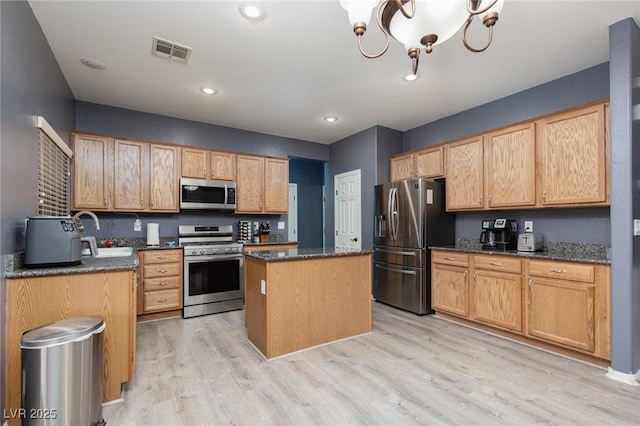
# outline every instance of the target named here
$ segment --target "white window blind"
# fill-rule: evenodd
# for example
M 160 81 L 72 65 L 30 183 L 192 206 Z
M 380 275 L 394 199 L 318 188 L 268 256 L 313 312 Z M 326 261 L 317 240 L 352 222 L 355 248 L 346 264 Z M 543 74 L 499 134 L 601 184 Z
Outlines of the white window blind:
M 47 126 L 41 126 L 39 146 L 39 177 L 38 181 L 39 205 L 38 211 L 40 215 L 57 216 L 66 216 L 70 214 L 69 192 L 70 172 L 70 158 L 71 150 L 64 144 L 62 148 L 59 142 L 54 142 L 55 137 L 59 139 L 58 135 L 54 133 L 54 140 L 45 132 Z

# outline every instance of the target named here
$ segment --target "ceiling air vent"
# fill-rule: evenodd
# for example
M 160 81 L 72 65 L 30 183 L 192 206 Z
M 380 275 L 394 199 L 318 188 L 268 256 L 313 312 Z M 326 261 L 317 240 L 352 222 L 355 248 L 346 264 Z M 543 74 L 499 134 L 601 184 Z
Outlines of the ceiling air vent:
M 152 55 L 161 57 L 185 64 L 188 62 L 192 49 L 189 47 L 173 42 L 155 37 L 153 39 Z

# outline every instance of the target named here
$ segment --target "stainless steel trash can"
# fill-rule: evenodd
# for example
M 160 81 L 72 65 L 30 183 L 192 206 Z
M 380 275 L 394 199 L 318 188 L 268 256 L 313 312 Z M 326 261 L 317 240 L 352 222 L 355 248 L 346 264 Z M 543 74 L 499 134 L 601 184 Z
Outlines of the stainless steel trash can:
M 22 383 L 22 410 L 21 414 L 23 426 L 51 426 L 64 425 L 91 426 L 104 424 L 102 417 L 102 332 L 106 325 L 101 317 L 76 317 L 44 325 L 24 333 L 21 339 Z

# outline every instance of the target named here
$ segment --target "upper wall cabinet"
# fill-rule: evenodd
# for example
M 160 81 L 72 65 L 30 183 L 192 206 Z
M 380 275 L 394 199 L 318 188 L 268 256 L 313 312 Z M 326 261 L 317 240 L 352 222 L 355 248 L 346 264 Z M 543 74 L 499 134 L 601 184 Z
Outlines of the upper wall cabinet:
M 217 180 L 226 180 L 233 181 L 236 177 L 236 154 L 227 152 L 207 150 L 190 147 L 182 147 L 182 169 L 181 176 L 184 177 Z
M 542 206 L 579 205 L 609 205 L 608 176 L 609 172 L 608 145 L 605 123 L 605 104 L 601 103 L 547 117 L 539 122 L 540 131 L 539 140 L 540 146 Z
M 113 138 L 76 134 L 73 137 L 73 185 L 72 209 L 77 210 L 108 210 L 114 207 L 111 205 L 113 185 L 113 148 L 114 142 Z
M 159 211 L 175 212 L 179 210 L 179 188 L 180 164 L 181 149 L 177 147 L 168 145 L 150 144 L 150 153 L 149 202 L 149 209 L 155 211 Z
M 238 154 L 236 158 L 237 180 L 237 206 L 236 213 L 263 213 L 286 214 L 288 210 L 288 160 L 284 159 L 271 158 L 249 155 Z
M 435 146 L 426 148 L 407 154 L 392 157 L 390 161 L 390 177 L 391 181 L 395 181 L 413 178 L 438 178 L 444 176 L 444 160 L 443 162 L 444 151 L 443 146 Z
M 125 140 L 115 140 L 114 149 L 114 209 L 128 211 L 144 211 L 146 205 L 148 208 L 147 193 L 146 188 L 149 148 L 149 144 L 144 142 L 131 141 Z
M 483 140 L 481 136 L 454 142 L 446 145 L 446 202 L 447 210 L 465 210 L 482 209 L 484 205 L 484 188 L 483 184 L 484 172 Z
M 485 162 L 487 199 L 487 207 L 492 208 L 525 207 L 533 207 L 536 203 L 535 142 L 535 123 L 527 123 L 503 129 L 489 134 L 485 136 Z

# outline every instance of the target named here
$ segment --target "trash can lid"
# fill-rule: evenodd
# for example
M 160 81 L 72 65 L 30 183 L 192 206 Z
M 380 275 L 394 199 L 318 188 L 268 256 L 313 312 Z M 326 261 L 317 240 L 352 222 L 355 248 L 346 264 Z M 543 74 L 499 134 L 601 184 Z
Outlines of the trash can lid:
M 21 339 L 21 348 L 25 349 L 44 348 L 87 339 L 92 335 L 102 332 L 105 328 L 105 324 L 102 318 L 97 316 L 92 316 L 88 317 L 76 317 L 58 321 L 40 326 L 24 333 Z

